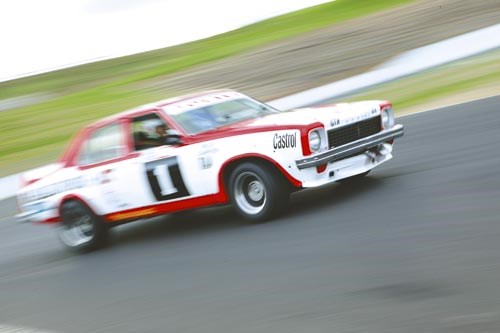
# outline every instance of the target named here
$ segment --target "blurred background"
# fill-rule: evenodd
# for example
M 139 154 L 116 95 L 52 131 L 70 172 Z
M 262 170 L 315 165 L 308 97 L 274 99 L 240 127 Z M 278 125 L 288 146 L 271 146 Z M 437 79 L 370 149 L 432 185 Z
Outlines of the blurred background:
M 195 91 L 222 88 L 233 88 L 265 101 L 288 95 L 365 72 L 406 51 L 499 23 L 500 3 L 495 0 L 468 1 L 352 0 L 338 0 L 273 18 L 205 39 L 143 53 L 68 68 L 28 77 L 0 82 L 0 119 L 2 138 L 0 145 L 0 177 L 54 161 L 76 130 L 98 118 L 153 101 Z M 80 7 L 66 2 L 55 2 L 60 8 L 55 14 L 40 3 L 32 9 L 53 14 L 47 16 L 34 14 L 18 35 L 6 19 L 15 20 L 8 10 L 2 10 L 7 40 L 4 46 L 1 77 L 26 74 L 23 70 L 43 70 L 93 58 L 105 58 L 167 43 L 179 42 L 179 38 L 192 39 L 240 26 L 288 10 L 306 5 L 307 1 L 277 2 L 272 6 L 259 2 L 243 2 L 239 5 L 224 0 L 211 9 L 205 4 L 175 1 L 148 1 L 141 5 L 107 0 L 103 2 L 82 0 Z M 401 83 L 383 87 L 375 92 L 378 99 L 390 99 L 398 110 L 409 108 L 474 89 L 481 96 L 484 89 L 498 88 L 498 52 L 491 53 L 435 70 L 431 73 L 404 81 L 404 89 L 398 89 Z M 7 2 L 4 6 L 19 14 L 23 4 Z M 363 91 L 359 98 L 375 96 L 370 91 Z
M 498 159 L 484 152 L 497 150 L 498 135 L 497 98 L 480 104 L 467 104 L 430 116 L 410 116 L 401 118 L 407 129 L 405 140 L 397 148 L 395 162 L 367 179 L 367 183 L 350 186 L 335 185 L 306 194 L 298 193 L 289 215 L 270 224 L 250 226 L 243 224 L 226 208 L 207 210 L 120 227 L 112 248 L 84 256 L 66 254 L 49 228 L 13 224 L 14 199 L 0 200 L 0 332 L 37 328 L 36 332 L 270 332 L 500 332 L 500 313 L 497 277 L 500 272 L 498 215 Z M 374 70 L 404 52 L 500 23 L 499 0 L 429 0 L 231 1 L 212 2 L 163 0 L 133 1 L 22 1 L 1 3 L 2 53 L 0 57 L 0 178 L 55 161 L 77 129 L 101 117 L 156 100 L 201 90 L 232 88 L 266 102 Z M 500 49 L 495 49 L 338 97 L 334 100 L 385 99 L 392 101 L 398 116 L 500 94 Z M 488 108 L 488 115 L 473 113 Z

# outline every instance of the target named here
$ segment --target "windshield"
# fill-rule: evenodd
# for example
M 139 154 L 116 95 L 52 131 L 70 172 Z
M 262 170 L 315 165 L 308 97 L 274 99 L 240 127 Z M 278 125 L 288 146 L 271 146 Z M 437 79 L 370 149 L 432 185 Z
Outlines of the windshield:
M 241 98 L 201 107 L 180 112 L 168 112 L 171 117 L 189 134 L 195 134 L 225 126 L 241 121 L 251 119 L 272 113 L 279 112 L 266 105 L 250 99 Z

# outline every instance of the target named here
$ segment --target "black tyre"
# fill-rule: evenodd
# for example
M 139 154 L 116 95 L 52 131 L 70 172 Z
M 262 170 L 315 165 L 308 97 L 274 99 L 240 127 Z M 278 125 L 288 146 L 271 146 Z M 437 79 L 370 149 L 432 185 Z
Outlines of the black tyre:
M 274 168 L 259 164 L 253 163 L 242 163 L 235 168 L 231 174 L 229 180 L 229 189 L 232 205 L 239 214 L 246 219 L 253 222 L 261 222 L 267 220 L 283 211 L 286 207 L 288 203 L 290 194 L 289 185 L 284 179 L 282 175 Z
M 338 181 L 338 182 L 343 183 L 351 183 L 358 182 L 367 175 L 368 175 L 371 170 L 368 170 L 368 171 L 349 177 L 339 180 Z
M 70 249 L 77 252 L 85 252 L 97 249 L 103 245 L 107 237 L 108 229 L 103 223 L 101 219 L 96 215 L 84 204 L 75 200 L 71 200 L 63 203 L 61 210 L 62 223 L 58 230 L 58 234 L 61 241 Z

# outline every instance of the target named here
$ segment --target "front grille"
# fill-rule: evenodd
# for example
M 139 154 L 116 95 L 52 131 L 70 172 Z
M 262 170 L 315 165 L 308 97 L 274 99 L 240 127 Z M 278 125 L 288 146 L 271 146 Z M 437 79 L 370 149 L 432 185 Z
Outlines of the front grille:
M 377 133 L 381 130 L 381 122 L 380 115 L 376 117 L 365 120 L 352 124 L 347 125 L 337 129 L 333 129 L 328 131 L 328 140 L 329 148 L 337 147 Z

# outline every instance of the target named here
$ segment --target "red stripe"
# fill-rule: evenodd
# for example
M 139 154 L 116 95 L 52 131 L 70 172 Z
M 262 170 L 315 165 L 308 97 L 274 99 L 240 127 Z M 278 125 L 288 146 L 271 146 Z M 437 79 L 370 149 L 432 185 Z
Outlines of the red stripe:
M 381 110 L 388 107 L 392 107 L 392 106 L 391 102 L 387 101 L 381 101 L 379 104 Z
M 304 156 L 308 156 L 312 154 L 309 143 L 309 132 L 313 130 L 314 129 L 320 129 L 318 128 L 324 129 L 324 125 L 320 122 L 316 122 L 305 127 L 300 128 L 301 134 L 302 151 Z
M 62 222 L 60 218 L 61 217 L 51 217 L 37 223 L 44 224 L 49 224 Z
M 204 207 L 217 204 L 222 204 L 226 202 L 225 198 L 220 194 L 214 194 L 188 199 L 164 203 L 136 208 L 121 211 L 108 214 L 104 216 L 105 222 L 112 223 L 130 220 L 130 221 L 142 218 L 150 217 L 183 210 Z
M 182 200 L 135 208 L 111 213 L 104 216 L 103 215 L 105 222 L 110 223 L 128 221 L 165 214 L 177 211 L 204 207 L 219 204 L 223 204 L 227 202 L 227 198 L 224 192 Z M 83 199 L 76 195 L 68 195 L 62 198 L 61 203 L 67 200 L 76 200 L 87 206 L 90 210 L 94 211 Z M 43 224 L 50 223 L 55 223 L 62 222 L 61 217 L 61 212 L 59 211 L 59 216 L 49 218 L 39 222 Z M 59 205 L 59 210 L 60 210 L 61 205 Z

